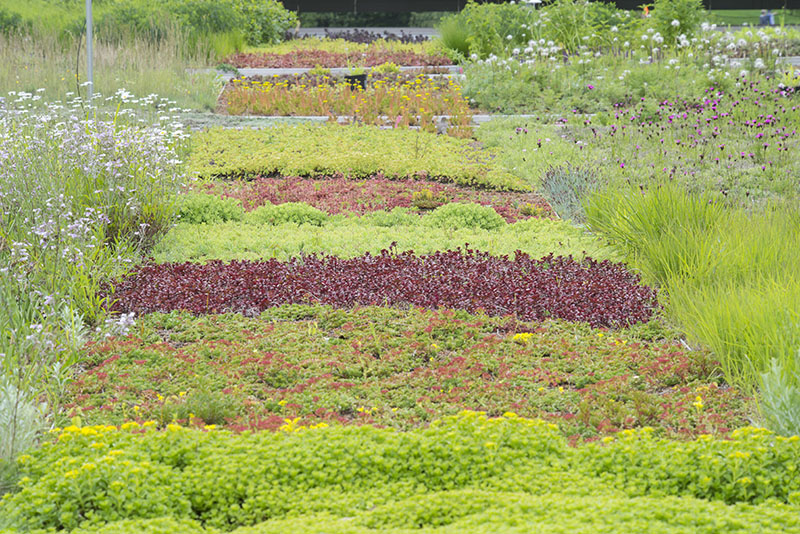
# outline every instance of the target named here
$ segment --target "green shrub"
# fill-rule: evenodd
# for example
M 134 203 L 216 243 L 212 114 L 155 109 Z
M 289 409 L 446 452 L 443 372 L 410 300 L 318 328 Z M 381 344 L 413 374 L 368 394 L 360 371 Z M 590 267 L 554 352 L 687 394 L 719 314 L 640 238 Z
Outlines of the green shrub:
M 252 45 L 279 43 L 286 32 L 299 24 L 297 14 L 284 8 L 282 4 L 275 0 L 233 0 L 234 4 L 245 20 L 245 30 L 248 43 Z
M 380 210 L 368 213 L 360 217 L 360 219 L 364 225 L 366 232 L 369 226 L 381 227 L 414 226 L 419 224 L 419 215 L 412 212 L 409 208 L 396 207 L 389 211 Z
M 503 3 L 498 4 L 490 3 L 480 4 L 474 1 L 470 0 L 458 16 L 460 24 L 467 30 L 468 34 L 466 38 L 469 45 L 470 54 L 475 54 L 483 58 L 491 54 L 504 55 L 505 50 L 520 46 L 524 47 L 533 36 L 533 22 L 538 18 L 536 12 L 526 6 Z
M 688 38 L 693 37 L 706 15 L 702 0 L 654 0 L 653 9 L 653 20 L 655 27 L 664 39 L 665 44 L 673 46 L 677 43 L 679 35 L 684 35 Z M 679 21 L 676 26 L 673 21 Z
M 465 58 L 469 56 L 469 32 L 463 23 L 462 18 L 459 14 L 454 14 L 443 17 L 437 26 L 442 44 L 458 56 Z
M 178 213 L 179 219 L 183 222 L 194 224 L 223 222 L 228 221 L 240 221 L 244 216 L 244 210 L 239 200 L 230 198 L 224 198 L 213 195 L 191 193 L 180 196 L 180 201 Z
M 199 43 L 209 44 L 220 36 L 237 34 L 241 37 L 236 44 L 239 50 L 246 42 L 253 45 L 278 43 L 283 37 L 285 32 L 297 24 L 297 16 L 274 0 L 105 0 L 95 2 L 94 11 L 97 37 L 102 41 L 120 41 L 135 37 L 158 41 L 163 39 L 171 32 L 178 31 L 186 35 L 188 52 Z M 12 3 L 10 7 L 0 5 L 0 33 L 9 28 L 18 29 L 33 29 L 43 34 L 62 37 L 80 35 L 84 24 L 83 3 L 77 1 L 51 0 L 28 0 L 22 3 L 11 0 L 4 0 L 0 3 Z M 217 50 L 221 54 L 225 54 L 224 50 Z
M 492 207 L 469 203 L 449 203 L 435 209 L 430 215 L 426 216 L 424 220 L 426 223 L 436 227 L 457 229 L 462 228 L 480 228 L 486 230 L 493 230 L 502 227 L 506 225 L 505 220 Z
M 17 13 L 8 11 L 4 6 L 0 6 L 0 33 L 11 34 L 21 29 L 22 25 L 22 17 Z
M 324 212 L 316 208 L 305 203 L 294 202 L 279 204 L 267 204 L 254 210 L 247 215 L 247 219 L 250 223 L 277 225 L 286 223 L 301 224 L 308 224 L 316 226 L 321 226 L 328 220 L 329 216 Z

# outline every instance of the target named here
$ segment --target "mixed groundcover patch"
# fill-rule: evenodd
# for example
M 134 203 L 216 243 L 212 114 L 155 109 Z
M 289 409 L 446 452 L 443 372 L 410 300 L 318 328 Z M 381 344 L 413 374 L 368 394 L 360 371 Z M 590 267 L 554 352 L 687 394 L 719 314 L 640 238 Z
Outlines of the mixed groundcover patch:
M 278 2 L 107 0 L 98 7 L 98 56 L 119 58 L 119 81 L 127 68 L 170 87 L 169 98 L 128 92 L 54 101 L 48 92 L 16 86 L 0 100 L 0 534 L 343 533 L 777 533 L 800 532 L 800 139 L 800 77 L 783 60 L 800 42 L 798 31 L 782 27 L 724 31 L 709 22 L 699 0 L 655 1 L 645 16 L 598 2 L 557 0 L 533 10 L 528 3 L 468 4 L 440 21 L 437 38 L 344 31 L 303 39 L 290 32 L 297 19 Z M 0 0 L 0 41 L 33 58 L 66 56 L 75 9 L 54 0 L 35 0 L 28 9 Z M 199 81 L 197 66 L 226 70 L 284 67 L 300 73 Z M 476 124 L 476 112 L 525 112 Z M 188 131 L 203 107 L 209 128 Z M 49 14 L 40 26 L 30 10 Z

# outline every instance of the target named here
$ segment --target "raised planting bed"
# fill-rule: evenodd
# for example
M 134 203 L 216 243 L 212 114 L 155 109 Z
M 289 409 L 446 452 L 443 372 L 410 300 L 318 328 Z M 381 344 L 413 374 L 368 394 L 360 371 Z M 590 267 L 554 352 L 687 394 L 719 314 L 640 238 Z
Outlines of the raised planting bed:
M 232 79 L 221 94 L 219 108 L 220 112 L 237 115 L 304 116 L 351 116 L 354 121 L 383 126 L 433 126 L 433 117 L 439 115 L 448 115 L 448 131 L 467 136 L 471 133 L 471 110 L 459 87 L 451 78 L 432 79 L 422 74 L 401 73 L 381 74 L 370 73 L 365 79 L 365 88 L 351 82 L 347 78 L 312 74 Z
M 375 177 L 402 180 L 429 180 L 487 189 L 518 191 L 530 191 L 530 185 L 503 169 L 495 160 L 497 151 L 483 149 L 477 144 L 466 140 L 403 128 L 383 129 L 373 126 L 344 126 L 327 124 L 278 125 L 262 130 L 230 130 L 216 128 L 192 136 L 192 149 L 188 162 L 188 171 L 204 178 L 253 178 L 259 176 L 345 177 L 352 178 Z
M 686 351 L 678 342 L 661 338 L 673 336 L 655 322 L 625 330 L 612 331 L 566 322 L 529 323 L 452 311 L 400 310 L 374 307 L 340 310 L 317 306 L 286 306 L 269 310 L 255 319 L 235 314 L 195 317 L 186 313 L 154 314 L 141 319 L 134 334 L 90 346 L 87 371 L 68 387 L 67 410 L 82 415 L 86 424 L 120 424 L 128 420 L 155 420 L 160 427 L 173 422 L 195 426 L 215 424 L 236 430 L 276 430 L 297 417 L 299 426 L 326 423 L 387 426 L 404 430 L 427 425 L 432 420 L 473 408 L 496 416 L 508 411 L 557 423 L 562 433 L 573 441 L 590 440 L 632 428 L 653 427 L 658 434 L 686 440 L 704 434 L 727 437 L 733 429 L 746 425 L 754 409 L 753 401 L 734 389 L 718 386 L 717 365 L 706 351 Z
M 293 303 L 317 303 L 343 307 L 359 305 L 418 306 L 429 308 L 455 308 L 470 311 L 482 310 L 491 315 L 513 315 L 522 320 L 538 320 L 551 317 L 584 322 L 597 326 L 622 326 L 648 320 L 657 307 L 655 290 L 640 284 L 638 276 L 627 271 L 624 265 L 607 261 L 597 262 L 589 258 L 579 261 L 570 258 L 547 256 L 538 260 L 520 252 L 512 258 L 491 256 L 487 253 L 466 249 L 417 256 L 411 251 L 396 253 L 384 249 L 378 257 L 368 254 L 350 259 L 313 254 L 283 262 L 276 260 L 257 262 L 246 261 L 142 265 L 114 285 L 112 310 L 123 312 L 147 313 L 185 310 L 200 314 L 234 312 L 255 315 L 268 308 Z
M 378 41 L 397 42 L 405 44 L 424 43 L 430 40 L 430 36 L 425 34 L 407 32 L 401 29 L 399 34 L 394 32 L 385 30 L 381 31 L 375 31 L 364 28 L 345 29 L 347 28 L 324 28 L 324 34 L 312 33 L 300 34 L 290 31 L 285 33 L 285 40 L 288 41 L 302 39 L 318 39 L 323 38 L 329 40 L 335 40 L 340 39 L 347 42 L 363 44 L 370 44 Z
M 249 181 L 225 181 L 203 182 L 195 184 L 194 190 L 239 200 L 247 212 L 267 204 L 281 204 L 291 202 L 303 202 L 332 215 L 342 213 L 364 214 L 381 210 L 389 211 L 397 207 L 410 208 L 421 214 L 427 213 L 439 206 L 454 202 L 469 202 L 491 207 L 509 223 L 533 217 L 552 217 L 552 211 L 547 201 L 535 193 L 487 191 L 474 190 L 427 180 L 400 181 L 377 178 L 362 180 L 330 179 L 316 179 L 297 177 L 274 178 L 258 177 Z
M 296 50 L 283 53 L 267 52 L 241 52 L 226 57 L 222 62 L 232 65 L 237 68 L 294 68 L 303 67 L 307 68 L 322 67 L 327 68 L 356 66 L 363 67 L 373 67 L 388 63 L 407 66 L 432 66 L 453 65 L 452 59 L 443 54 L 433 54 L 411 51 L 398 51 L 373 48 L 362 50 L 357 50 L 345 52 L 332 52 L 323 50 L 305 49 Z

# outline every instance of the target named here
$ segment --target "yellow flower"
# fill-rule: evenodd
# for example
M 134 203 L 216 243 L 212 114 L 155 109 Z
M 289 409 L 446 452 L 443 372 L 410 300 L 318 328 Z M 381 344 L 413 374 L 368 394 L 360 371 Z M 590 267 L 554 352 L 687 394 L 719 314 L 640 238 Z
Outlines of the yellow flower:
M 512 341 L 524 345 L 528 343 L 531 337 L 535 336 L 534 335 L 533 333 L 519 333 L 517 334 L 516 334 L 512 337 Z
M 288 403 L 287 402 L 286 400 L 282 400 L 278 402 L 279 405 L 283 407 L 284 406 Z
M 180 425 L 176 424 L 170 424 L 168 425 L 167 426 L 167 430 L 170 431 L 177 431 L 181 429 L 182 428 Z
M 206 430 L 214 430 L 216 427 L 216 425 L 212 424 L 210 425 L 205 425 L 204 428 Z

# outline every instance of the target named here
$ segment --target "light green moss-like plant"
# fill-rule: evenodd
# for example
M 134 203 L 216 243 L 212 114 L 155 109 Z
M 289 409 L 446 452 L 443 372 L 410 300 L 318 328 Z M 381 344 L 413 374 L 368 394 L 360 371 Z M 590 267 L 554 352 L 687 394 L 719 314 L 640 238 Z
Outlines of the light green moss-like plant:
M 188 162 L 189 170 L 201 177 L 249 177 L 261 175 L 308 176 L 328 176 L 343 175 L 347 177 L 361 178 L 379 175 L 395 179 L 424 178 L 474 187 L 507 190 L 529 190 L 525 182 L 509 173 L 493 161 L 497 154 L 491 150 L 481 150 L 466 140 L 406 129 L 383 130 L 369 126 L 341 126 L 334 124 L 304 125 L 281 125 L 261 130 L 224 130 L 218 128 L 194 135 L 192 142 L 192 152 Z
M 467 222 L 463 215 L 443 213 L 433 221 L 434 215 L 419 217 L 400 208 L 389 212 L 377 212 L 359 217 L 331 216 L 321 227 L 314 223 L 298 224 L 290 222 L 266 226 L 234 222 L 201 225 L 179 224 L 158 244 L 153 254 L 157 262 L 171 262 L 245 259 L 254 260 L 273 258 L 284 260 L 305 253 L 325 253 L 343 257 L 355 257 L 367 252 L 375 254 L 396 244 L 398 250 L 413 250 L 421 255 L 439 250 L 452 250 L 469 244 L 470 248 L 487 251 L 496 255 L 513 255 L 517 249 L 536 257 L 542 257 L 551 253 L 579 257 L 589 256 L 596 259 L 616 259 L 616 254 L 595 238 L 566 222 L 546 219 L 532 219 L 507 225 L 499 215 L 474 218 L 475 213 L 469 212 L 471 226 L 462 226 Z

